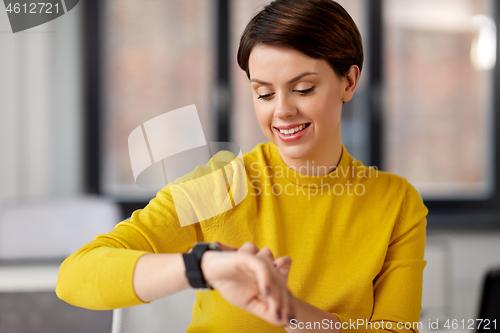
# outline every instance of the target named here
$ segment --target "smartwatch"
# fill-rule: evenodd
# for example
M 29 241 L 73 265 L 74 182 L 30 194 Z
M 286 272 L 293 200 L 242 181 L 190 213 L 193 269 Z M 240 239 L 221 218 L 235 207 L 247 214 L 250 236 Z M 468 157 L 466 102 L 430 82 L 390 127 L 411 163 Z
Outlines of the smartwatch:
M 184 261 L 186 270 L 186 276 L 191 286 L 196 289 L 203 290 L 213 290 L 212 286 L 208 286 L 202 272 L 201 267 L 201 260 L 204 253 L 209 250 L 222 251 L 215 243 L 209 243 L 197 242 L 193 248 L 187 253 L 184 253 L 183 256 Z

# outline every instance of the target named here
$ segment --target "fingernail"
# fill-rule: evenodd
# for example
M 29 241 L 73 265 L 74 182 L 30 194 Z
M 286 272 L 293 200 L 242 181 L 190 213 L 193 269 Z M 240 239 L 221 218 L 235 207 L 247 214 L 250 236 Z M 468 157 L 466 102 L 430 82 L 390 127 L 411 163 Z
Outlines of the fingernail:
M 281 312 L 279 309 L 277 312 L 277 319 L 280 320 L 281 320 Z
M 269 296 L 270 294 L 270 288 L 268 287 L 266 287 L 266 295 Z

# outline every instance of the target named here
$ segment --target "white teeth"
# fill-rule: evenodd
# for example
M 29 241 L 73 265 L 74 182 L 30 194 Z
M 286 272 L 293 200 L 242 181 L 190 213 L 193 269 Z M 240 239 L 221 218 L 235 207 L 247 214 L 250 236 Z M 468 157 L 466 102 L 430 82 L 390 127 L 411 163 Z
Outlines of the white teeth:
M 303 130 L 306 126 L 307 125 L 303 124 L 299 126 L 291 129 L 285 130 L 279 129 L 279 131 L 283 134 L 287 135 L 291 135 L 299 131 Z

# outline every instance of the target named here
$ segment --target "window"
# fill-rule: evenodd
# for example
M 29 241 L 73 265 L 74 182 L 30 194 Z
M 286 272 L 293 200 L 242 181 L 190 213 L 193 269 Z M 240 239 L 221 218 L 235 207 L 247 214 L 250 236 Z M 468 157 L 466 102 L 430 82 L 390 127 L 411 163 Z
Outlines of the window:
M 496 28 L 493 16 L 493 1 L 483 0 L 436 1 L 386 0 L 384 4 L 385 62 L 386 101 L 383 116 L 383 165 L 386 170 L 407 178 L 419 191 L 425 199 L 482 199 L 490 197 L 494 189 L 493 160 L 493 72 L 496 56 Z
M 102 192 L 122 201 L 148 201 L 157 193 L 142 189 L 135 184 L 128 151 L 128 135 L 137 127 L 146 121 L 167 112 L 192 104 L 196 105 L 207 141 L 214 141 L 214 122 L 211 112 L 211 97 L 213 82 L 214 45 L 213 12 L 212 2 L 203 0 L 161 1 L 138 2 L 133 0 L 105 1 L 103 12 L 102 74 L 102 115 L 101 122 L 103 123 L 101 185 Z

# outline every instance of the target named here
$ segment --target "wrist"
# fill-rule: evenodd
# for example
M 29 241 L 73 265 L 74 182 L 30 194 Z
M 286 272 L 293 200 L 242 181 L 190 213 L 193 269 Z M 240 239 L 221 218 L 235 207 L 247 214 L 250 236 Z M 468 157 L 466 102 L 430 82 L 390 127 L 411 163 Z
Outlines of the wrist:
M 186 276 L 191 287 L 200 290 L 209 290 L 213 288 L 207 284 L 202 268 L 201 263 L 206 253 L 217 251 L 221 251 L 217 244 L 215 243 L 198 242 L 189 252 L 182 255 L 183 257 L 186 269 Z
M 206 251 L 201 258 L 200 267 L 204 277 L 207 285 L 213 288 L 213 278 L 212 271 L 211 269 L 214 257 L 215 257 L 220 254 L 216 251 Z

